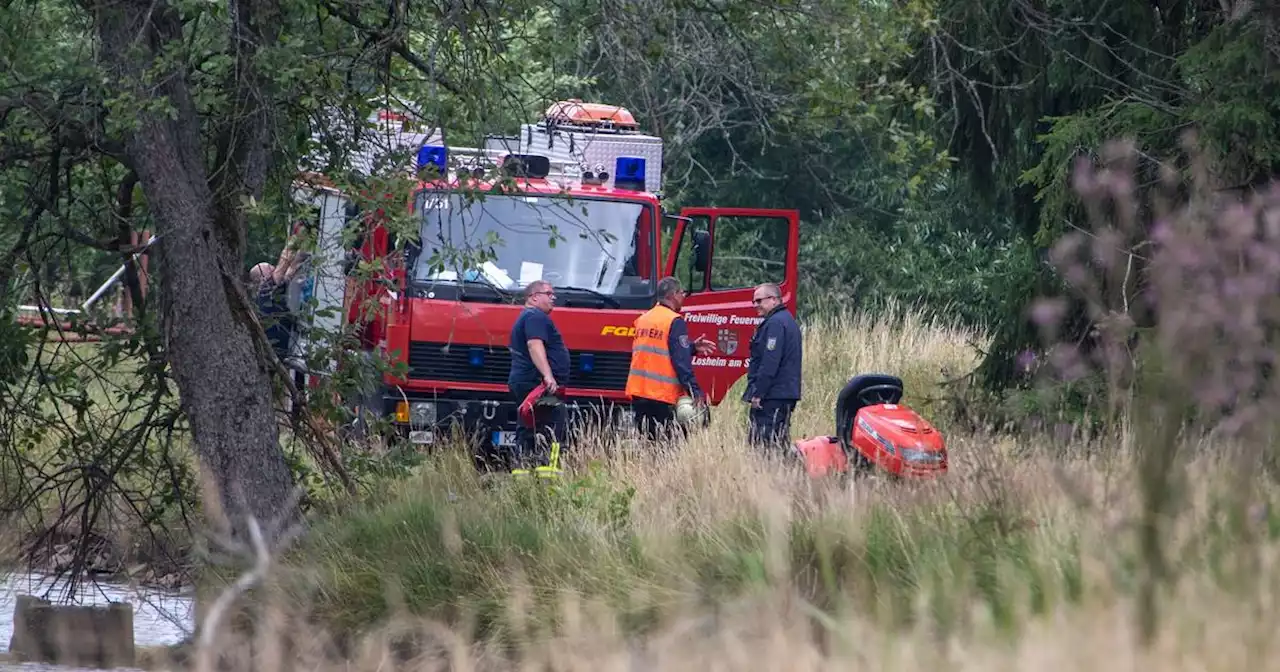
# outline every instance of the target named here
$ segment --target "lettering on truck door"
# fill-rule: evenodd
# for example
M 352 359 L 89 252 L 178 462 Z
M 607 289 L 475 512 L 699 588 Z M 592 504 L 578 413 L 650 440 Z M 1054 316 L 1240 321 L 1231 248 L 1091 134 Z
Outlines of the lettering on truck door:
M 793 210 L 770 210 L 739 208 L 687 208 L 674 223 L 667 222 L 671 244 L 664 272 L 679 279 L 689 293 L 685 300 L 683 313 L 693 339 L 704 337 L 716 343 L 718 351 L 707 357 L 696 356 L 694 362 L 695 374 L 712 403 L 719 403 L 747 373 L 750 339 L 761 320 L 752 301 L 754 287 L 770 281 L 779 285 L 787 309 L 795 312 L 798 275 L 798 212 Z

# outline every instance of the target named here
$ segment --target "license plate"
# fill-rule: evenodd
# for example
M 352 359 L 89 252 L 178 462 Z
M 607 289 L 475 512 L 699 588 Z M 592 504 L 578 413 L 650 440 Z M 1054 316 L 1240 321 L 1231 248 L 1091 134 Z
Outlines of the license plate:
M 515 431 L 495 431 L 492 438 L 493 444 L 496 446 L 506 447 L 515 445 Z
M 430 430 L 414 430 L 409 432 L 409 441 L 414 444 L 434 444 L 434 432 Z

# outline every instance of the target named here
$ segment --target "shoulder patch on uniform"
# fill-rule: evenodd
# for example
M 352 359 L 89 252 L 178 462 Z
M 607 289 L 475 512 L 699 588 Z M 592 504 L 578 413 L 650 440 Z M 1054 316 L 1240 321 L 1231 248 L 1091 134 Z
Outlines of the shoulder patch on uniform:
M 777 337 L 768 337 L 766 344 L 766 350 L 772 351 L 776 349 L 777 341 Z
M 679 337 L 679 341 L 682 348 L 688 348 L 690 344 L 689 343 L 688 334 L 681 334 Z

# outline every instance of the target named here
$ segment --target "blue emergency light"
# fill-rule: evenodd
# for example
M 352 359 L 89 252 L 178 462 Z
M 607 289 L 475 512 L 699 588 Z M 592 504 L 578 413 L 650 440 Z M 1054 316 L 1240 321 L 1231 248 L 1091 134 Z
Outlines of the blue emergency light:
M 424 145 L 418 150 L 417 157 L 417 167 L 419 172 L 429 164 L 434 164 L 442 175 L 447 169 L 447 151 L 444 146 L 428 145 Z
M 615 163 L 615 178 L 614 185 L 618 188 L 638 190 L 643 190 L 645 186 L 645 171 L 646 163 L 644 158 L 636 157 L 618 156 Z
M 481 367 L 484 363 L 484 356 L 483 349 L 478 347 L 474 347 L 469 349 L 469 364 L 474 367 Z
M 579 366 L 582 371 L 588 373 L 592 372 L 594 368 L 594 354 L 585 353 L 580 356 Z

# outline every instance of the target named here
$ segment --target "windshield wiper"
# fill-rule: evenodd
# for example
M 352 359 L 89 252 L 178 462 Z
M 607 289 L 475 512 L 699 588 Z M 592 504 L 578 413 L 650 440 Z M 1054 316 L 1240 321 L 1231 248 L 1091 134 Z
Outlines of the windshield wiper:
M 507 301 L 510 297 L 510 293 L 487 279 L 459 279 L 454 281 L 459 285 L 459 298 L 466 300 L 468 296 L 465 286 L 472 285 L 479 285 L 491 289 L 494 293 L 499 301 Z
M 621 308 L 621 304 L 613 297 L 589 288 L 569 286 L 557 286 L 555 290 L 561 290 L 576 291 L 588 293 L 600 299 L 615 308 Z
M 474 300 L 508 302 L 511 296 L 510 292 L 501 288 L 489 281 L 476 279 L 450 279 L 443 280 L 419 281 L 415 283 L 416 294 L 424 292 L 429 288 L 437 285 L 450 286 L 456 286 L 458 290 L 458 299 L 463 300 Z M 475 285 L 492 290 L 492 295 L 482 292 L 478 294 L 468 292 L 466 286 Z

